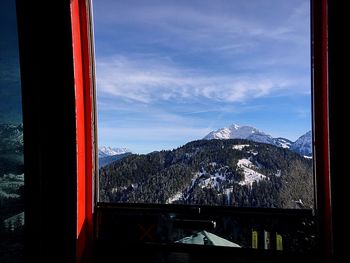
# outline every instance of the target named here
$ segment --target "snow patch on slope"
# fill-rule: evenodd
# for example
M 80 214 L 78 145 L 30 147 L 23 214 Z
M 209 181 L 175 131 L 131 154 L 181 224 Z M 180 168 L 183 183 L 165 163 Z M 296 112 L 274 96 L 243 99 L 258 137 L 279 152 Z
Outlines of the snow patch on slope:
M 257 182 L 266 178 L 266 176 L 254 170 L 255 169 L 259 168 L 253 164 L 250 159 L 247 159 L 243 158 L 238 161 L 237 166 L 243 170 L 244 178 L 244 180 L 238 183 L 241 185 L 250 185 L 250 186 L 254 183 L 252 182 Z
M 233 149 L 238 150 L 243 150 L 243 148 L 251 146 L 248 144 L 242 144 L 240 145 L 235 145 L 231 148 Z

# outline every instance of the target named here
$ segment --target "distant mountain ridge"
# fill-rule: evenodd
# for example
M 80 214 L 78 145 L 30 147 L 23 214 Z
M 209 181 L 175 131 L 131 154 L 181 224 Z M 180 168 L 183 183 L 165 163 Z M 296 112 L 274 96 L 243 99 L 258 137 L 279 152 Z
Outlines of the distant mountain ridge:
M 275 138 L 268 134 L 253 127 L 249 126 L 242 126 L 235 124 L 228 127 L 221 128 L 206 135 L 203 139 L 207 140 L 218 139 L 245 139 L 257 142 L 271 144 L 280 147 L 289 149 L 302 155 L 308 156 L 312 156 L 312 135 L 311 131 L 308 132 L 300 137 L 294 142 L 288 139 L 280 137 Z
M 23 174 L 23 124 L 18 124 L 20 125 L 5 123 L 0 123 L 0 177 L 10 173 L 15 174 Z
M 0 123 L 0 153 L 8 152 L 12 153 L 17 152 L 21 154 L 23 154 L 23 124 L 19 124 L 19 125 L 4 123 Z
M 108 156 L 102 157 L 98 159 L 99 164 L 99 168 L 101 168 L 111 163 L 122 159 L 132 154 L 131 152 L 125 152 L 127 153 L 123 153 L 115 155 Z
M 102 146 L 102 147 L 98 149 L 98 158 L 99 168 L 103 167 L 115 161 L 120 160 L 125 157 L 126 157 L 133 153 L 129 149 L 125 148 L 118 148 L 114 147 L 114 148 L 106 146 Z
M 16 215 L 23 213 L 24 175 L 23 141 L 23 124 L 4 123 L 0 123 L 0 211 L 0 232 L 3 233 L 2 228 L 11 225 L 11 231 L 14 231 L 18 225 L 13 224 L 13 219 L 17 222 L 21 222 L 21 216 L 17 217 Z
M 292 151 L 300 153 L 302 155 L 307 156 L 311 156 L 312 154 L 312 134 L 310 130 L 309 132 L 308 132 L 301 136 L 292 144 L 290 148 Z
M 109 156 L 124 154 L 132 151 L 128 150 L 130 149 L 124 148 L 118 148 L 114 147 L 114 148 L 107 146 L 100 146 L 98 150 L 98 157 L 101 158 Z

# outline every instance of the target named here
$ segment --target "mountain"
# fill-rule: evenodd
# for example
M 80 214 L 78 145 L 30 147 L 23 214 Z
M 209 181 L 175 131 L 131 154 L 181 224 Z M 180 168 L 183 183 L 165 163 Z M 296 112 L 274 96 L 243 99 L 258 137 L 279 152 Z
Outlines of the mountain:
M 1 227 L 6 226 L 7 222 L 11 224 L 12 220 L 2 221 L 24 211 L 23 203 L 24 184 L 23 139 L 23 125 L 21 124 L 17 125 L 5 123 L 1 123 L 0 126 L 0 232 L 2 231 Z
M 132 152 L 126 148 L 115 148 L 103 146 L 98 149 L 98 157 L 100 158 L 110 156 L 124 154 L 130 152 Z
M 102 157 L 98 159 L 99 164 L 99 168 L 103 167 L 111 163 L 126 157 L 132 154 L 131 152 L 127 152 L 123 153 L 109 156 Z
M 254 128 L 249 126 L 240 126 L 236 124 L 234 124 L 229 127 L 222 128 L 215 131 L 211 132 L 203 138 L 208 140 L 213 139 L 246 139 L 250 136 L 256 133 L 257 133 L 263 136 L 263 135 L 267 135 Z
M 11 124 L 0 124 L 0 153 L 3 153 L 8 152 L 12 153 L 16 152 L 22 154 L 23 152 L 23 125 L 21 124 L 17 125 Z
M 211 132 L 203 138 L 207 140 L 216 139 L 244 139 L 251 140 L 257 142 L 265 143 L 277 146 L 284 148 L 289 148 L 292 143 L 290 140 L 283 138 L 274 138 L 270 135 L 263 132 L 253 127 L 249 126 L 241 126 L 234 124 L 229 127 L 222 128 L 215 131 Z
M 302 200 L 306 207 L 311 207 L 313 203 L 312 189 L 312 161 L 301 156 L 287 149 L 269 144 L 255 142 L 243 139 L 229 139 L 225 140 L 202 140 L 190 142 L 183 146 L 171 151 L 162 151 L 141 155 L 132 154 L 118 161 L 105 166 L 100 169 L 100 195 L 101 201 L 110 202 L 119 202 L 193 204 L 204 205 L 226 205 L 235 206 L 296 208 L 296 201 Z
M 115 148 L 103 146 L 98 150 L 98 158 L 99 168 L 103 167 L 113 162 L 121 159 L 132 154 L 131 151 L 126 148 Z
M 308 156 L 311 157 L 312 155 L 312 132 L 310 131 L 301 136 L 292 144 L 290 148 L 291 150 L 300 154 L 304 156 Z
M 305 157 L 312 157 L 312 135 L 311 131 L 308 132 L 300 137 L 294 142 L 288 139 L 280 137 L 274 138 L 270 135 L 263 132 L 253 127 L 249 126 L 241 126 L 234 124 L 229 127 L 221 128 L 206 135 L 203 139 L 207 140 L 218 139 L 245 139 L 257 142 L 269 144 L 284 148 L 289 149 Z
M 285 138 L 279 137 L 274 139 L 276 144 L 275 145 L 280 147 L 290 149 L 290 148 L 293 143 L 293 142 Z
M 23 124 L 18 125 L 10 124 L 0 124 L 0 177 L 6 174 L 23 174 Z

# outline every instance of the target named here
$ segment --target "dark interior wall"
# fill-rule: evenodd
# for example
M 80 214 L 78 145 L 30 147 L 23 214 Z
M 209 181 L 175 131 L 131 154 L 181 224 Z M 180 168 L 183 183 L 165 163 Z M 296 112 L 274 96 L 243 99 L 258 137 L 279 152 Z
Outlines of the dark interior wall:
M 348 186 L 345 182 L 348 175 L 346 162 L 347 154 L 345 153 L 348 149 L 347 142 L 348 133 L 346 127 L 348 123 L 348 111 L 347 107 L 349 103 L 346 94 L 348 87 L 348 73 L 346 73 L 348 63 L 349 51 L 349 39 L 347 35 L 348 28 L 346 20 L 348 11 L 340 1 L 332 0 L 328 0 L 328 19 L 329 17 L 328 32 L 329 36 L 328 43 L 329 73 L 329 119 L 330 141 L 330 158 L 332 202 L 333 224 L 334 256 L 335 262 L 342 262 L 346 251 L 344 240 L 347 240 L 348 218 L 346 210 L 348 206 L 347 196 Z
M 20 49 L 21 76 L 23 100 L 23 105 L 25 176 L 25 196 L 26 208 L 25 213 L 27 242 L 25 247 L 28 260 L 47 262 L 73 262 L 75 258 L 76 218 L 76 156 L 75 127 L 75 102 L 71 29 L 70 18 L 70 1 L 36 1 L 18 0 L 17 3 Z

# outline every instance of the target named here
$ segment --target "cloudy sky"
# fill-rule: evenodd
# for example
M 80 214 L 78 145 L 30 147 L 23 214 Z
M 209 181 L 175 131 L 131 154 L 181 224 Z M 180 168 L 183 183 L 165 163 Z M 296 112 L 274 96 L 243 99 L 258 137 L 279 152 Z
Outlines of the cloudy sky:
M 294 140 L 311 129 L 310 44 L 309 0 L 282 1 L 278 0 L 202 0 L 198 1 L 180 0 L 173 1 L 153 0 L 98 0 L 93 2 L 94 26 L 96 55 L 99 145 L 126 147 L 137 153 L 146 153 L 156 150 L 176 148 L 190 141 L 203 138 L 210 131 L 236 124 L 253 126 L 276 137 L 283 137 Z

